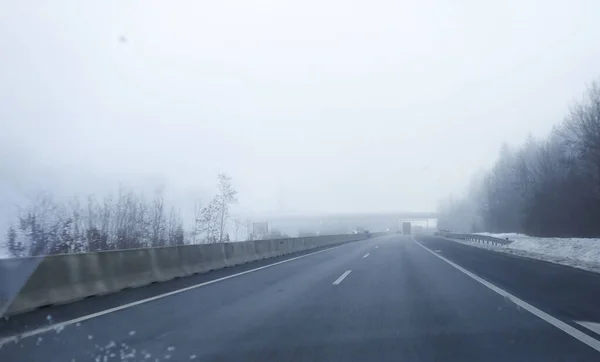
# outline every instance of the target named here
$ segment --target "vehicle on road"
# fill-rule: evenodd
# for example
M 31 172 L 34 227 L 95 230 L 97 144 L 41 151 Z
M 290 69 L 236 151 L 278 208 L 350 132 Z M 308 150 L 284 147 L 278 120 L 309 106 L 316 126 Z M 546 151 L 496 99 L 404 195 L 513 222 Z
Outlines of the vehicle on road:
M 405 235 L 411 235 L 411 222 L 403 222 L 402 225 L 402 234 Z

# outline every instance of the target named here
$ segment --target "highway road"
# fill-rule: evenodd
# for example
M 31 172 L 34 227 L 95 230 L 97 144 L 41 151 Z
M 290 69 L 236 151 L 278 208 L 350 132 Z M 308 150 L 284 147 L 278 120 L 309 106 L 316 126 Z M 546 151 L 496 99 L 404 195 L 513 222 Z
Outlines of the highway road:
M 431 236 L 413 237 L 386 235 L 297 256 L 232 268 L 124 293 L 91 299 L 65 306 L 54 307 L 13 318 L 0 324 L 0 361 L 98 361 L 452 361 L 600 361 L 600 336 L 576 321 L 600 322 L 599 275 L 550 264 L 502 255 Z M 43 314 L 52 316 L 43 325 L 39 320 Z M 10 336 L 17 332 L 25 334 L 18 341 Z

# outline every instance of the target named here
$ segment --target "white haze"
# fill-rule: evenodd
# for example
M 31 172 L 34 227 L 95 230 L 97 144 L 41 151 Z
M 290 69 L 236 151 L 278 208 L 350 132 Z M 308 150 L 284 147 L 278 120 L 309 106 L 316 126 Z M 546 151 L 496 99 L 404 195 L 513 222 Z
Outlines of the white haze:
M 600 74 L 600 2 L 596 1 L 358 1 L 306 0 L 302 1 L 248 0 L 212 1 L 69 1 L 4 1 L 0 7 L 0 204 L 4 214 L 42 188 L 63 196 L 113 191 L 119 183 L 151 192 L 163 184 L 176 204 L 191 205 L 193 196 L 208 197 L 214 190 L 218 172 L 230 174 L 240 195 L 236 212 L 299 213 L 401 211 L 434 211 L 439 197 L 462 191 L 472 174 L 492 164 L 503 141 L 519 144 L 529 132 L 542 136 L 565 115 L 571 101 L 580 98 L 586 84 Z

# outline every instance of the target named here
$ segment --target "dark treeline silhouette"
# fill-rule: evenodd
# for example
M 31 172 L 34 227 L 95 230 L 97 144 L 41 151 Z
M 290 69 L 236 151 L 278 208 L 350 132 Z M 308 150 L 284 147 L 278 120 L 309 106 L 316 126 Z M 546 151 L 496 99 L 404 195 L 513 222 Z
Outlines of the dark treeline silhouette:
M 600 83 L 595 82 L 588 87 L 582 101 L 574 104 L 562 123 L 554 127 L 546 139 L 536 140 L 530 135 L 523 145 L 515 150 L 503 144 L 498 158 L 492 169 L 473 178 L 465 196 L 457 199 L 451 197 L 439 203 L 439 228 L 463 232 L 519 232 L 535 236 L 578 237 L 600 237 Z
M 236 201 L 235 197 L 237 193 L 232 187 L 231 178 L 225 175 L 218 175 L 219 187 L 218 192 L 204 208 L 197 205 L 191 229 L 185 230 L 180 211 L 174 207 L 167 208 L 162 191 L 157 191 L 153 198 L 147 199 L 143 194 L 128 190 L 121 189 L 116 197 L 108 196 L 100 200 L 90 196 L 82 203 L 79 198 L 74 198 L 69 202 L 57 202 L 48 194 L 41 195 L 26 208 L 20 211 L 15 223 L 9 227 L 6 234 L 5 245 L 11 256 L 27 256 L 76 253 L 110 250 L 183 245 L 191 243 L 229 242 L 229 236 L 226 232 L 229 215 L 229 206 Z

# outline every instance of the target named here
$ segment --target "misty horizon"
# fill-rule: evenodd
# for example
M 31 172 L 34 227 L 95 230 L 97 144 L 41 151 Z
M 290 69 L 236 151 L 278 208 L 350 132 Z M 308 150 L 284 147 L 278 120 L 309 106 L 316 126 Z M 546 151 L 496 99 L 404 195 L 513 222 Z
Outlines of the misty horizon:
M 436 211 L 439 198 L 463 194 L 472 175 L 492 166 L 504 142 L 518 147 L 530 133 L 542 139 L 564 117 L 573 101 L 581 98 L 587 84 L 599 75 L 594 12 L 600 5 L 584 1 L 568 3 L 507 2 L 483 5 L 473 1 L 402 4 L 386 1 L 365 5 L 334 1 L 321 3 L 316 13 L 312 2 L 285 5 L 269 1 L 219 4 L 140 2 L 108 2 L 75 6 L 69 0 L 36 6 L 35 12 L 24 3 L 6 4 L 0 18 L 0 40 L 12 54 L 0 60 L 3 78 L 0 143 L 2 160 L 0 198 L 5 218 L 41 191 L 61 197 L 114 194 L 120 185 L 150 195 L 162 187 L 169 202 L 188 210 L 196 199 L 207 201 L 215 191 L 217 173 L 229 174 L 239 195 L 233 211 L 240 214 L 310 214 L 413 211 Z

